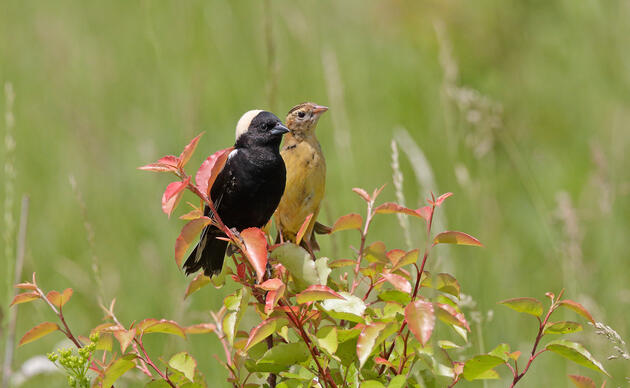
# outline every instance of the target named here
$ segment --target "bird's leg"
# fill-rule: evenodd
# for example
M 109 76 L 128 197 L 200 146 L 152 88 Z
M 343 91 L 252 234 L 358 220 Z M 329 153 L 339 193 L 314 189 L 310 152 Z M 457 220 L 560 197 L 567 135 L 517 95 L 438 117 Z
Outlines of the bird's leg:
M 307 250 L 313 260 L 316 260 L 316 257 L 313 251 L 312 247 L 310 243 L 310 239 L 305 239 L 303 238 L 300 245 Z

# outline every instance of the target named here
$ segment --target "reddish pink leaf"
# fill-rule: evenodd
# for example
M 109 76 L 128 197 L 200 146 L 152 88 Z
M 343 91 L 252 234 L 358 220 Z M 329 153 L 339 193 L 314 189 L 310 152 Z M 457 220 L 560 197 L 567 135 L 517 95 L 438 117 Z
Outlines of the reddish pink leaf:
M 570 300 L 566 300 L 566 299 L 559 302 L 560 306 L 563 306 L 572 310 L 582 316 L 588 320 L 593 324 L 595 324 L 595 321 L 590 313 L 580 303 Z
M 421 300 L 416 300 L 408 305 L 405 309 L 405 320 L 410 330 L 419 342 L 424 346 L 429 340 L 435 325 L 435 317 L 433 305 L 432 303 Z
M 238 278 L 243 279 L 244 281 L 246 274 L 246 267 L 244 263 L 239 263 L 237 266 L 237 272 Z
M 36 292 L 29 292 L 25 293 L 21 293 L 15 296 L 13 300 L 10 305 L 11 306 L 18 304 L 25 303 L 35 300 L 39 299 L 39 294 Z
M 190 282 L 185 292 L 185 294 L 184 299 L 185 299 L 190 295 L 210 283 L 211 279 L 202 272 L 198 274 L 197 274 L 194 279 Z
M 347 215 L 341 216 L 335 223 L 332 228 L 331 234 L 332 233 L 339 231 L 353 229 L 360 230 L 362 226 L 363 222 L 362 216 L 356 213 L 352 213 Z
M 184 190 L 187 186 L 190 181 L 190 176 L 186 180 L 177 182 L 173 182 L 168 185 L 163 195 L 162 200 L 162 208 L 165 213 L 170 217 L 172 212 L 179 202 Z
M 458 312 L 454 307 L 447 304 L 435 303 L 435 305 L 439 308 L 436 313 L 437 317 L 447 324 L 454 325 L 467 329 L 469 332 L 471 331 L 463 313 Z
M 29 343 L 38 339 L 50 333 L 60 329 L 58 325 L 54 323 L 48 322 L 44 322 L 34 327 L 25 333 L 25 334 L 21 339 L 18 345 L 19 346 Z
M 20 283 L 13 286 L 16 288 L 30 290 L 36 290 L 37 288 L 34 284 L 26 282 L 24 283 Z
M 201 165 L 196 174 L 195 181 L 198 188 L 202 193 L 209 195 L 209 190 L 212 186 L 216 177 L 223 168 L 228 158 L 230 153 L 235 147 L 231 147 L 216 152 L 207 158 Z
M 267 261 L 267 241 L 264 234 L 260 228 L 247 228 L 241 232 L 241 236 L 244 240 L 247 252 L 246 257 L 256 272 L 258 282 L 262 282 L 265 273 Z
M 178 267 L 180 267 L 184 256 L 188 248 L 200 233 L 202 229 L 211 223 L 211 219 L 207 217 L 201 217 L 188 222 L 182 229 L 180 234 L 177 238 L 175 244 L 175 260 Z
M 209 323 L 199 323 L 201 324 L 190 325 L 192 326 L 185 327 L 185 332 L 188 334 L 201 334 L 210 333 L 216 331 L 216 325 Z
M 569 378 L 577 388 L 596 388 L 596 386 L 593 380 L 589 378 L 584 376 L 574 375 L 568 375 Z
M 399 213 L 409 215 L 420 218 L 424 217 L 415 211 L 411 209 L 405 207 L 392 202 L 388 202 L 379 206 L 375 209 L 375 213 L 382 214 L 386 214 Z
M 444 200 L 451 196 L 452 196 L 452 194 L 451 192 L 447 192 L 447 193 L 440 195 L 435 202 L 435 206 L 440 206 Z
M 267 291 L 277 290 L 285 285 L 284 284 L 281 279 L 275 278 L 273 278 L 268 280 L 257 286 L 257 287 Z
M 308 215 L 298 231 L 296 235 L 296 245 L 299 245 L 302 239 L 311 220 L 313 216 L 313 213 L 312 213 Z
M 360 188 L 353 188 L 352 191 L 354 192 L 367 202 L 370 202 L 371 200 L 370 196 L 369 195 L 364 189 Z
M 137 331 L 141 332 L 141 334 L 154 333 L 161 333 L 177 335 L 185 339 L 185 332 L 183 328 L 177 323 L 175 321 L 163 319 L 159 320 L 152 318 L 148 318 L 140 322 L 136 327 Z
M 375 357 L 374 358 L 374 362 L 379 365 L 385 365 L 389 367 L 394 368 L 393 364 L 387 360 L 381 357 L 377 356 Z
M 296 295 L 296 300 L 298 304 L 303 304 L 309 302 L 319 301 L 329 299 L 345 299 L 344 297 L 330 288 L 324 285 L 311 285 L 303 291 Z
M 430 221 L 433 212 L 433 208 L 430 206 L 426 206 L 415 210 L 416 213 L 422 218 L 423 218 L 428 221 L 429 219 Z
M 385 187 L 386 186 L 385 184 L 379 188 L 375 188 L 373 191 L 372 196 L 371 195 L 372 200 L 376 200 L 376 199 L 380 194 Z
M 54 290 L 47 293 L 46 297 L 52 304 L 59 308 L 60 308 L 68 302 L 72 295 L 74 291 L 70 288 L 68 288 L 62 292 L 64 293 L 60 293 Z
M 397 290 L 410 294 L 411 292 L 411 286 L 409 282 L 403 277 L 399 275 L 390 273 L 383 273 L 381 276 L 394 286 Z
M 439 234 L 435 236 L 433 245 L 440 244 L 455 244 L 460 245 L 483 246 L 481 242 L 475 238 L 465 233 L 456 231 L 447 231 Z
M 137 169 L 149 171 L 164 172 L 176 172 L 179 160 L 176 156 L 169 155 L 159 159 L 157 162 L 142 166 Z
M 192 140 L 191 141 L 184 149 L 180 155 L 179 160 L 178 166 L 179 168 L 183 168 L 189 160 L 190 158 L 193 154 L 195 150 L 199 140 L 203 133 L 201 133 Z

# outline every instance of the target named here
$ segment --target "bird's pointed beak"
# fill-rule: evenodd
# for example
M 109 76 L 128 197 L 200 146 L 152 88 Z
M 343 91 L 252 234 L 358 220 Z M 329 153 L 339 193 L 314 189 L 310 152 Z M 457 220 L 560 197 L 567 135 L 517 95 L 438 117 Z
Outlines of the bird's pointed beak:
M 271 134 L 276 135 L 282 135 L 285 133 L 289 132 L 289 129 L 280 122 L 278 122 L 270 132 Z
M 329 108 L 325 106 L 320 105 L 316 105 L 313 110 L 313 113 L 317 114 L 321 114 L 327 111 Z

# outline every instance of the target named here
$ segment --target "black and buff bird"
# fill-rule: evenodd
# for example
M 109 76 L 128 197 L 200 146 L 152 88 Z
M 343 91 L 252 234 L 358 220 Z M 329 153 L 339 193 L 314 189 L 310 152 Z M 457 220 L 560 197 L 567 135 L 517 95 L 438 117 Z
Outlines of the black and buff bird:
M 263 227 L 274 213 L 285 189 L 286 177 L 286 168 L 279 151 L 282 135 L 289 131 L 275 115 L 267 111 L 253 110 L 245 113 L 237 123 L 235 148 L 229 155 L 224 167 L 218 175 L 210 190 L 210 195 L 219 216 L 227 227 L 239 231 L 251 227 Z M 217 226 L 209 225 L 202 232 L 199 242 L 184 264 L 185 274 L 191 274 L 203 268 L 205 274 L 209 276 L 221 272 L 228 242 L 217 238 L 226 236 Z M 203 214 L 210 216 L 211 210 L 206 206 Z
M 291 132 L 285 136 L 281 154 L 287 167 L 287 187 L 276 212 L 275 218 L 280 232 L 284 240 L 296 242 L 296 236 L 306 218 L 312 213 L 312 218 L 307 226 L 301 243 L 311 253 L 318 248 L 313 232 L 326 227 L 316 222 L 325 190 L 326 170 L 325 158 L 315 132 L 319 118 L 329 108 L 310 102 L 305 102 L 294 107 L 288 112 L 285 123 Z

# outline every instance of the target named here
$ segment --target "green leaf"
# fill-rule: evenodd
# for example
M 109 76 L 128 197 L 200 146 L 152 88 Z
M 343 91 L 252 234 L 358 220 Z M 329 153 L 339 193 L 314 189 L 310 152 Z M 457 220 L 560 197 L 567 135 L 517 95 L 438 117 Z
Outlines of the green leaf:
M 171 357 L 169 361 L 169 366 L 176 370 L 177 370 L 184 374 L 184 376 L 192 382 L 194 380 L 195 370 L 197 366 L 196 360 L 186 352 L 180 352 Z
M 408 293 L 396 290 L 388 290 L 379 293 L 378 298 L 383 301 L 389 301 L 398 303 L 404 306 L 410 303 L 411 297 Z
M 534 298 L 526 297 L 517 298 L 509 299 L 498 302 L 499 304 L 503 304 L 512 309 L 518 312 L 529 314 L 539 317 L 543 314 L 543 307 L 541 302 Z
M 165 380 L 153 380 L 145 385 L 145 388 L 171 388 L 171 385 Z
M 387 252 L 386 247 L 384 243 L 380 241 L 376 241 L 368 246 L 365 250 L 365 259 L 370 262 L 380 262 L 385 264 L 389 262 L 387 256 Z
M 391 379 L 387 387 L 388 388 L 402 388 L 405 386 L 406 382 L 406 377 L 403 375 L 398 375 Z
M 494 349 L 487 354 L 498 357 L 502 359 L 506 362 L 507 362 L 510 357 L 509 355 L 510 353 L 510 347 L 507 343 L 504 343 L 500 344 Z
M 44 322 L 34 327 L 25 333 L 21 339 L 18 345 L 19 346 L 32 342 L 47 335 L 48 334 L 61 329 L 59 327 L 57 324 L 50 322 Z
M 476 356 L 469 360 L 465 362 L 463 374 L 466 379 L 470 381 L 480 379 L 485 379 L 490 378 L 485 374 L 493 368 L 504 363 L 503 358 L 492 355 L 486 354 Z
M 103 376 L 102 385 L 103 388 L 108 388 L 112 386 L 118 378 L 131 369 L 135 367 L 134 361 L 137 356 L 132 354 L 128 354 L 118 359 L 111 365 L 106 369 Z
M 176 335 L 186 339 L 186 335 L 184 329 L 177 323 L 171 320 L 162 319 L 160 320 L 150 318 L 142 321 L 136 326 L 136 329 L 144 334 L 155 333 L 160 333 Z
M 571 300 L 563 300 L 559 302 L 560 306 L 571 309 L 572 310 L 582 316 L 588 320 L 593 324 L 595 324 L 595 322 L 593 318 L 589 312 L 579 303 Z
M 357 343 L 357 354 L 359 361 L 360 368 L 363 367 L 369 356 L 377 345 L 376 340 L 379 334 L 385 327 L 385 323 L 373 323 L 364 327 L 359 336 Z
M 439 340 L 438 342 L 438 346 L 443 349 L 447 349 L 445 350 L 452 349 L 461 348 L 460 346 L 455 343 L 451 341 L 445 340 Z
M 385 388 L 385 386 L 380 382 L 376 380 L 369 380 L 361 382 L 360 387 L 361 388 Z
M 569 378 L 577 388 L 596 388 L 596 386 L 593 380 L 589 378 L 584 376 L 574 375 L 568 375 Z
M 341 364 L 347 367 L 357 360 L 357 355 L 356 348 L 358 337 L 358 332 L 357 336 L 349 339 L 343 342 L 340 341 L 335 355 L 340 358 Z
M 316 335 L 319 346 L 328 352 L 328 353 L 333 354 L 336 352 L 338 345 L 338 341 L 337 328 L 334 326 L 327 326 L 319 329 Z
M 275 345 L 265 353 L 261 359 L 256 362 L 257 371 L 266 372 L 272 372 L 276 373 L 288 370 L 290 366 L 298 364 L 305 361 L 310 357 L 310 353 L 306 345 L 302 342 L 295 342 L 297 343 L 279 344 Z
M 351 339 L 357 338 L 361 331 L 362 330 L 358 328 L 355 328 L 351 329 L 341 329 L 337 330 L 337 332 L 338 342 L 341 343 L 345 342 Z
M 433 280 L 434 285 L 433 285 L 436 290 L 452 295 L 458 298 L 460 293 L 460 286 L 457 280 L 451 275 L 447 273 L 439 273 Z
M 480 241 L 473 237 L 465 233 L 456 231 L 447 231 L 438 234 L 434 239 L 434 245 L 439 244 L 450 244 L 463 245 L 478 246 L 482 247 L 483 246 Z
M 392 269 L 392 273 L 393 272 L 407 265 L 412 264 L 417 262 L 419 256 L 419 252 L 417 248 L 408 252 L 396 263 Z
M 211 279 L 202 272 L 198 274 L 194 277 L 194 278 L 189 284 L 185 292 L 185 294 L 184 298 L 185 300 L 188 296 L 197 291 L 211 282 Z
M 302 304 L 310 302 L 321 301 L 331 299 L 346 299 L 338 293 L 328 287 L 324 285 L 311 285 L 307 289 L 296 295 L 296 301 L 298 304 Z
M 360 231 L 363 223 L 363 218 L 358 213 L 352 213 L 347 215 L 341 216 L 334 224 L 330 233 L 334 233 L 339 231 L 355 229 Z
M 274 333 L 282 327 L 287 325 L 288 323 L 287 319 L 278 317 L 274 317 L 268 319 L 264 321 L 260 324 L 252 329 L 244 349 L 246 351 L 256 344 L 260 342 L 270 335 Z
M 230 312 L 223 318 L 223 330 L 228 339 L 228 342 L 232 345 L 234 341 L 234 338 L 246 309 L 250 294 L 246 288 L 241 288 L 239 291 L 225 298 L 224 304 Z
M 453 326 L 458 326 L 466 329 L 470 332 L 470 328 L 463 314 L 455 309 L 453 306 L 447 304 L 435 303 L 435 307 L 439 307 L 435 311 L 436 316 L 442 321 L 447 324 Z
M 576 322 L 568 321 L 557 321 L 559 322 L 549 323 L 545 324 L 544 333 L 547 334 L 564 334 L 578 332 L 583 330 L 582 325 Z
M 346 292 L 340 292 L 338 293 L 346 299 L 330 299 L 324 300 L 321 304 L 322 307 L 326 312 L 330 316 L 337 319 L 343 319 L 355 322 L 364 322 L 363 315 L 366 308 L 364 301 L 358 297 Z
M 405 309 L 405 320 L 410 330 L 419 342 L 424 346 L 430 338 L 435 324 L 435 317 L 433 305 L 432 303 L 421 300 L 416 300 L 408 305 Z
M 314 262 L 308 252 L 302 248 L 292 243 L 284 243 L 272 251 L 270 256 L 285 267 L 293 277 L 297 293 L 312 285 L 319 284 L 320 278 Z
M 600 372 L 609 375 L 607 371 L 603 367 L 581 344 L 565 340 L 560 339 L 551 342 L 547 344 L 546 349 L 556 353 L 578 364 Z

